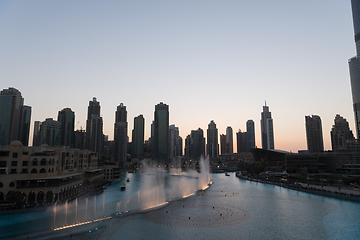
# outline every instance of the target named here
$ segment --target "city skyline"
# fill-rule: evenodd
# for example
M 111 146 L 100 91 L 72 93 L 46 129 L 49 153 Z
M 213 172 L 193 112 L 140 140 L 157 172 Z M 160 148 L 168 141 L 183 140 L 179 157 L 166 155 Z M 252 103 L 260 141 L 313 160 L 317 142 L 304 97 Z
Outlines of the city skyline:
M 247 120 L 251 119 L 255 122 L 256 146 L 261 147 L 260 115 L 265 99 L 270 107 L 274 121 L 275 148 L 294 152 L 307 149 L 304 115 L 319 115 L 322 121 L 325 150 L 331 150 L 330 132 L 334 117 L 339 114 L 348 120 L 351 130 L 355 133 L 355 129 L 348 61 L 356 52 L 350 1 L 329 1 L 325 3 L 311 1 L 293 2 L 283 1 L 250 3 L 243 1 L 166 3 L 159 1 L 137 4 L 110 1 L 106 4 L 77 2 L 77 3 L 35 1 L 30 4 L 2 0 L 0 4 L 0 28 L 4 37 L 0 40 L 2 89 L 13 87 L 20 91 L 27 105 L 32 107 L 29 144 L 32 143 L 34 121 L 43 121 L 47 118 L 56 119 L 58 111 L 70 107 L 75 113 L 75 129 L 86 128 L 87 103 L 95 96 L 101 104 L 101 116 L 103 120 L 103 133 L 113 139 L 115 109 L 122 101 L 128 108 L 128 135 L 131 140 L 132 119 L 142 113 L 145 120 L 145 140 L 150 137 L 150 124 L 153 120 L 154 106 L 160 102 L 169 105 L 169 124 L 175 124 L 184 140 L 191 130 L 200 128 L 206 130 L 209 122 L 214 119 L 220 134 L 225 134 L 226 126 L 231 126 L 234 133 L 240 129 L 245 133 Z M 333 37 L 324 39 L 331 32 Z M 234 152 L 238 151 L 234 142 Z

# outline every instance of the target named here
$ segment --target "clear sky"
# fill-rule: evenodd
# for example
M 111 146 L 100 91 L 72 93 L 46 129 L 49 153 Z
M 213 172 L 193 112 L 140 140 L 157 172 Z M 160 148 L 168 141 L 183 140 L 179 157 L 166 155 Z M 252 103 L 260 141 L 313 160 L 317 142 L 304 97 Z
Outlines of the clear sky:
M 168 104 L 170 111 L 170 123 L 178 126 L 183 140 L 193 129 L 202 128 L 206 136 L 207 126 L 212 119 L 216 123 L 220 134 L 224 134 L 228 125 L 234 129 L 234 150 L 236 151 L 236 132 L 240 129 L 246 132 L 245 123 L 249 118 L 255 121 L 256 145 L 261 148 L 260 116 L 265 100 L 270 108 L 274 122 L 275 148 L 295 152 L 300 149 L 306 149 L 305 116 L 315 114 L 321 116 L 325 149 L 331 149 L 330 132 L 336 113 L 349 120 L 351 130 L 355 133 L 348 60 L 356 54 L 350 0 L 215 0 L 185 0 L 181 1 L 155 0 L 112 0 L 97 1 L 35 0 L 29 1 L 1 0 L 0 7 L 0 89 L 15 87 L 21 92 L 26 104 L 32 106 L 31 142 L 34 121 L 43 121 L 47 118 L 57 118 L 58 111 L 69 106 L 76 114 L 76 129 L 85 128 L 88 102 L 95 96 L 100 101 L 105 133 L 112 140 L 116 107 L 122 102 L 128 109 L 128 133 L 130 140 L 134 117 L 143 114 L 145 121 L 145 138 L 150 137 L 150 125 L 153 120 L 155 105 L 161 102 Z

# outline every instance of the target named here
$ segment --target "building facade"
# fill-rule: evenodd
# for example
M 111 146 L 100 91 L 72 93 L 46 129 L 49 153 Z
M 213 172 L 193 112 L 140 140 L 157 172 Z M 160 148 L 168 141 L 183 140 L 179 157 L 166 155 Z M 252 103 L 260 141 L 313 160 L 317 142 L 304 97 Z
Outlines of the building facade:
M 267 150 L 274 149 L 274 135 L 273 124 L 273 120 L 271 116 L 271 112 L 269 112 L 269 107 L 267 106 L 265 101 L 265 106 L 263 106 L 263 111 L 261 114 L 261 130 L 262 144 L 262 148 Z
M 144 143 L 145 139 L 144 138 L 145 124 L 145 120 L 143 116 L 144 115 L 140 115 L 134 118 L 134 128 L 132 132 L 132 149 L 133 158 L 142 159 L 144 158 Z
M 246 123 L 246 130 L 247 128 L 246 137 L 247 148 L 246 152 L 250 152 L 251 149 L 255 148 L 255 126 L 254 121 L 250 119 Z
M 120 168 L 124 168 L 126 166 L 127 154 L 128 137 L 127 132 L 127 115 L 126 106 L 124 106 L 122 102 L 117 108 L 117 110 L 115 113 L 114 135 L 114 160 L 117 164 L 118 163 Z
M 237 137 L 237 153 L 248 152 L 247 143 L 247 134 L 248 136 L 247 132 L 242 132 L 239 128 L 239 130 L 236 135 Z
M 154 119 L 154 143 L 153 141 L 154 147 L 154 156 L 156 160 L 163 164 L 164 164 L 168 163 L 169 151 L 169 106 L 161 102 L 155 106 Z
M 31 115 L 31 106 L 24 106 L 24 100 L 21 95 L 20 91 L 14 88 L 10 88 L 2 90 L 0 94 L 0 145 L 8 145 L 13 141 L 17 140 L 21 141 L 24 145 L 28 145 L 29 134 Z
M 355 141 L 355 139 L 352 132 L 349 127 L 349 124 L 346 119 L 337 114 L 334 120 L 334 124 L 330 133 L 331 134 L 331 138 L 332 150 L 335 151 L 342 149 L 347 148 L 348 144 L 348 142 Z
M 182 156 L 182 139 L 179 134 L 179 128 L 177 127 L 174 124 L 169 126 L 169 158 L 172 159 Z
M 103 132 L 103 120 L 101 116 L 100 118 L 100 104 L 94 96 L 93 101 L 89 101 L 88 112 L 86 124 L 86 132 L 85 149 L 91 150 L 92 151 L 98 153 L 98 157 L 100 158 L 102 154 L 103 143 L 104 139 Z
M 62 127 L 60 122 L 56 121 L 51 118 L 47 118 L 46 120 L 42 122 L 40 126 L 39 137 L 39 141 L 40 145 L 45 144 L 52 147 L 59 146 L 61 145 L 61 131 Z
M 218 130 L 214 121 L 212 119 L 211 121 L 208 125 L 207 134 L 207 147 L 206 145 L 207 151 L 207 156 L 210 158 L 217 158 L 219 157 L 219 153 L 218 134 Z
M 231 155 L 231 154 L 235 153 L 233 151 L 233 131 L 231 127 L 229 125 L 226 129 L 226 138 L 227 150 L 227 154 Z
M 317 153 L 322 152 L 324 151 L 323 140 L 322 128 L 321 119 L 320 117 L 316 115 L 311 115 L 313 116 L 305 116 L 306 128 L 306 132 L 308 151 L 310 153 Z
M 64 109 L 58 112 L 58 120 L 61 124 L 61 126 L 60 145 L 65 146 L 74 147 L 74 131 L 75 117 L 75 113 L 69 108 L 64 108 Z
M 356 45 L 356 56 L 348 60 L 349 64 L 351 86 L 353 102 L 353 107 L 355 119 L 355 123 L 357 138 L 360 138 L 360 2 L 357 0 L 352 0 L 351 2 L 352 6 L 352 10 L 354 30 L 355 35 L 354 37 Z

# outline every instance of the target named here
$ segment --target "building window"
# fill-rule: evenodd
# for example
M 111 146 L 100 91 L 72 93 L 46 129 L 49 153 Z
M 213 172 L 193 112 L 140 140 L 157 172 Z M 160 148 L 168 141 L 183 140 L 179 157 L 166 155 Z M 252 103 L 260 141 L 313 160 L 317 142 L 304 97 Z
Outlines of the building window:
M 23 152 L 23 155 L 28 155 L 28 152 Z
M 37 169 L 33 168 L 31 171 L 31 173 L 37 173 Z
M 12 161 L 11 166 L 17 166 L 17 161 Z
M 5 157 L 9 156 L 9 151 L 0 151 L 0 156 Z
M 6 167 L 6 161 L 0 161 L 0 167 Z
M 0 169 L 0 174 L 6 174 L 6 169 Z
M 46 160 L 47 159 L 43 158 L 40 163 L 40 165 L 44 166 L 45 164 L 46 166 Z
M 46 173 L 46 171 L 43 167 L 39 172 L 40 173 Z
M 26 174 L 24 173 L 28 173 L 28 169 L 25 168 L 24 170 L 23 168 L 21 173 Z
M 28 166 L 28 161 L 23 161 L 22 166 Z
M 14 182 L 10 182 L 9 187 L 15 187 L 15 183 Z
M 18 157 L 18 153 L 16 152 L 13 153 L 13 158 L 17 158 Z
M 0 182 L 0 188 L 3 188 L 3 184 L 4 183 Z
M 38 163 L 37 159 L 34 159 L 32 165 L 33 166 L 37 166 L 38 164 Z
M 11 169 L 10 172 L 10 174 L 16 174 L 16 172 L 17 174 L 16 169 Z

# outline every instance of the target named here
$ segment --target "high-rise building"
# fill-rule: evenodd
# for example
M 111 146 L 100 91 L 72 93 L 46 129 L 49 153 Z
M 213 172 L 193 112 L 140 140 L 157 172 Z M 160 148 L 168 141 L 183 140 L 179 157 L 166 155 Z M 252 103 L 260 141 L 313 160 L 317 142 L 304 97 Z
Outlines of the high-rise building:
M 10 87 L 9 89 L 3 89 L 0 93 L 0 145 L 8 145 L 13 141 L 17 140 L 21 141 L 23 145 L 28 145 L 29 131 L 30 122 L 31 114 L 31 107 L 23 105 L 24 101 L 19 90 Z
M 228 148 L 227 142 L 226 139 L 226 135 L 224 134 L 220 134 L 220 145 L 221 155 L 226 155 L 228 152 L 227 148 Z
M 192 130 L 190 135 L 187 136 L 185 140 L 185 156 L 190 159 L 194 160 L 198 160 L 201 156 L 205 156 L 205 140 L 204 136 L 203 131 L 200 127 L 196 130 Z
M 64 109 L 58 112 L 58 120 L 61 124 L 61 130 L 60 145 L 65 146 L 74 147 L 74 129 L 75 117 L 75 113 L 69 108 L 64 108 Z
M 25 146 L 28 146 L 29 138 L 30 127 L 31 117 L 31 107 L 29 106 L 25 106 L 25 104 L 22 108 L 21 122 L 20 131 L 20 137 L 19 139 L 21 143 Z
M 40 128 L 41 122 L 39 121 L 35 121 L 34 124 L 33 139 L 32 147 L 33 146 L 39 146 L 40 144 Z
M 74 131 L 74 148 L 83 150 L 84 148 L 85 150 L 86 135 L 86 131 L 82 129 Z
M 248 120 L 246 123 L 246 130 L 247 128 L 246 137 L 247 147 L 246 152 L 248 152 L 252 149 L 255 148 L 255 130 L 254 121 L 252 120 Z
M 94 96 L 93 101 L 89 101 L 88 112 L 86 124 L 86 133 L 85 148 L 94 152 L 98 153 L 98 158 L 100 158 L 102 153 L 103 143 L 104 138 L 103 133 L 103 121 L 101 116 L 100 118 L 100 104 Z
M 127 133 L 127 115 L 126 106 L 124 106 L 122 102 L 118 107 L 117 105 L 117 110 L 115 114 L 114 135 L 114 158 L 115 162 L 119 163 L 119 167 L 126 167 L 127 153 L 128 136 Z
M 337 114 L 334 120 L 334 124 L 331 131 L 331 136 L 332 150 L 335 151 L 342 148 L 346 148 L 349 142 L 353 142 L 355 140 L 352 132 L 349 127 L 349 124 L 346 119 Z
M 53 147 L 61 145 L 60 143 L 61 137 L 61 123 L 52 119 L 53 118 L 47 118 L 46 120 L 41 123 L 40 128 L 39 134 L 40 138 L 40 145 L 42 144 L 46 144 L 49 146 Z
M 239 128 L 239 130 L 236 135 L 237 137 L 237 153 L 244 152 L 248 152 L 247 143 L 247 137 L 248 133 L 246 132 L 242 132 Z
M 207 156 L 210 158 L 215 158 L 219 157 L 219 153 L 218 134 L 218 130 L 214 121 L 212 119 L 211 121 L 208 125 L 207 134 Z
M 355 118 L 355 123 L 357 138 L 360 138 L 360 1 L 356 0 L 351 0 L 352 7 L 352 11 L 354 28 L 355 36 L 356 49 L 357 53 L 355 57 L 351 58 L 349 61 L 349 65 L 351 84 L 353 103 L 353 107 Z
M 231 155 L 232 153 L 233 155 L 233 131 L 231 127 L 229 125 L 226 129 L 226 138 L 227 150 L 227 154 Z
M 316 115 L 311 115 L 313 116 L 305 116 L 306 126 L 306 132 L 308 151 L 311 153 L 317 153 L 322 152 L 324 151 L 323 140 L 322 128 L 321 119 L 320 117 Z
M 161 163 L 165 164 L 168 162 L 169 152 L 169 132 L 168 134 L 169 128 L 169 106 L 161 102 L 155 106 L 154 119 L 154 156 L 156 160 L 161 162 Z
M 261 128 L 262 144 L 262 148 L 265 149 L 269 150 L 270 149 L 274 149 L 274 137 L 273 124 L 273 120 L 271 116 L 271 112 L 269 112 L 269 107 L 267 106 L 265 101 L 265 106 L 263 106 L 263 111 L 261 114 Z
M 134 128 L 132 132 L 132 152 L 133 158 L 142 159 L 144 158 L 144 140 L 145 120 L 143 116 L 143 115 L 140 115 L 134 118 Z
M 169 158 L 172 159 L 176 158 L 177 157 L 182 156 L 182 139 L 179 135 L 179 128 L 174 125 L 170 125 L 169 128 Z

